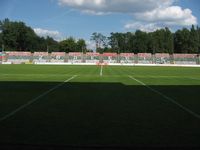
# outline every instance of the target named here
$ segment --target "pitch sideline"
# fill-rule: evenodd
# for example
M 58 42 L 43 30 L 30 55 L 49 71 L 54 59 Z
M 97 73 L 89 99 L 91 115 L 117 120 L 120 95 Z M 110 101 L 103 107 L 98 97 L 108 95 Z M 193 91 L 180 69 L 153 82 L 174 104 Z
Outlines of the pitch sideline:
M 156 93 L 164 98 L 177 106 L 186 112 L 190 114 L 198 119 L 200 119 L 200 115 L 194 112 L 188 108 L 175 101 L 173 98 L 169 97 L 162 93 L 157 90 L 154 89 L 147 85 L 143 82 L 137 79 L 132 76 L 128 76 L 129 78 L 139 83 L 147 88 L 153 92 Z
M 72 76 L 72 77 L 57 85 L 43 93 L 36 97 L 24 104 L 19 107 L 11 112 L 5 115 L 4 117 L 0 118 L 0 122 L 1 122 L 13 116 L 14 115 L 18 112 L 32 104 L 41 98 L 45 96 L 51 92 L 55 90 L 63 85 L 68 82 L 77 77 L 77 75 L 76 75 Z

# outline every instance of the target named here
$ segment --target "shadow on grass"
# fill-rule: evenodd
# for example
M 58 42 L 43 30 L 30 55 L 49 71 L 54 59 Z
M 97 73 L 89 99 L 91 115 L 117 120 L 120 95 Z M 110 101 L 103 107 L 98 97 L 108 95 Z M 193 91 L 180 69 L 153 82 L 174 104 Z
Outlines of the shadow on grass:
M 71 82 L 63 85 L 41 97 L 37 101 L 18 112 L 14 115 L 6 120 L 0 123 L 0 148 L 15 149 L 153 149 L 188 149 L 200 147 L 199 141 L 200 137 L 200 120 L 167 100 L 163 97 L 143 86 L 137 85 L 126 85 L 119 83 L 91 83 Z M 0 82 L 0 117 L 3 116 L 59 84 L 58 82 Z M 199 96 L 200 86 L 149 86 L 154 89 L 172 98 L 182 105 L 199 114 L 200 101 L 198 100 Z

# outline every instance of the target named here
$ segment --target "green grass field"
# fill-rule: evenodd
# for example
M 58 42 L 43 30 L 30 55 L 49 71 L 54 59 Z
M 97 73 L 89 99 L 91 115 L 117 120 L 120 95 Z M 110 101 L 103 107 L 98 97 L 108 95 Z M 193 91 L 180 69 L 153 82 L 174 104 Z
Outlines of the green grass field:
M 6 147 L 13 148 L 20 147 L 33 148 L 43 147 L 43 149 L 49 147 L 78 149 L 88 148 L 109 149 L 121 149 L 137 147 L 152 147 L 183 148 L 200 147 L 200 68 L 156 67 L 116 67 L 106 66 L 102 67 L 98 66 L 52 66 L 20 65 L 0 65 L 0 147 Z

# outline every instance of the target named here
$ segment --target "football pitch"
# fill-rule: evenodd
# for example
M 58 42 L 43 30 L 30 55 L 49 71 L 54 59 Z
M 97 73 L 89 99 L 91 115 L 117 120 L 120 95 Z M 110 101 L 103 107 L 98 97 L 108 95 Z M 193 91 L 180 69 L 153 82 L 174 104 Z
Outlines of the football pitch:
M 61 66 L 27 65 L 0 65 L 0 147 L 9 148 L 22 148 L 27 149 L 36 148 L 40 148 L 44 149 L 48 148 L 63 149 L 67 148 L 76 149 L 123 149 L 136 147 L 143 148 L 147 148 L 151 147 L 158 148 L 162 147 L 169 148 L 183 148 L 200 147 L 200 68 L 172 67 L 141 67 L 107 66 Z

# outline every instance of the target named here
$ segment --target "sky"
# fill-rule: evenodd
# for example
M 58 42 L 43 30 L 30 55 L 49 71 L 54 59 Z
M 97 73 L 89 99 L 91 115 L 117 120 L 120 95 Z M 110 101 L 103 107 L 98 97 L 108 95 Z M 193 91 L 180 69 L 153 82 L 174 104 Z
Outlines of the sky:
M 90 47 L 95 46 L 91 43 L 90 38 L 93 32 L 99 32 L 107 36 L 112 32 L 133 32 L 138 29 L 148 32 L 151 32 L 161 28 L 168 27 L 173 31 L 175 31 L 184 27 L 189 28 L 193 25 L 198 25 L 200 20 L 200 0 L 0 0 L 0 20 L 7 18 L 13 21 L 22 21 L 26 23 L 26 25 L 32 27 L 37 34 L 44 37 L 48 35 L 59 41 L 71 36 L 77 39 L 81 38 L 85 39 Z

